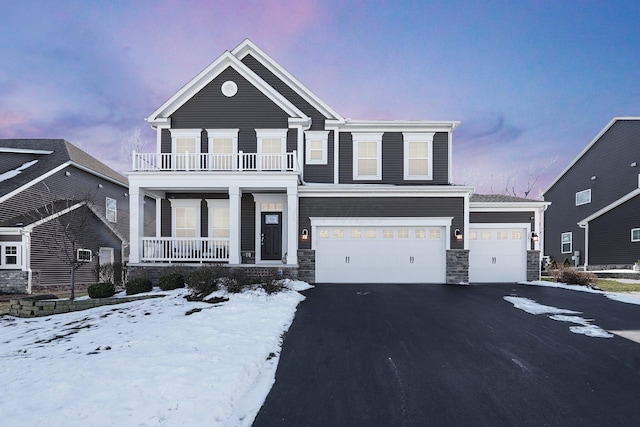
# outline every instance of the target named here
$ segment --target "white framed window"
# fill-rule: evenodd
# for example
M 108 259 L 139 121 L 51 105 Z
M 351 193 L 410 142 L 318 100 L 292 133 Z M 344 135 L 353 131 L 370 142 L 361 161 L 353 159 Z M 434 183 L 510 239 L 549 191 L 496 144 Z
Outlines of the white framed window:
M 382 180 L 382 133 L 353 133 L 353 180 Z
M 315 164 L 326 165 L 328 157 L 328 131 L 305 131 L 305 138 L 306 142 L 305 151 L 305 163 L 310 165 Z
M 209 236 L 215 238 L 230 238 L 230 220 L 229 199 L 207 199 L 207 202 L 209 214 L 209 225 L 210 231 Z
M 232 170 L 236 168 L 235 158 L 238 151 L 238 135 L 239 129 L 207 129 L 208 145 L 208 150 L 210 161 L 207 168 L 215 170 Z
M 201 151 L 200 147 L 201 133 L 201 129 L 170 129 L 172 141 L 172 152 L 175 156 L 175 164 L 173 167 L 180 170 L 191 170 L 196 169 L 199 164 L 199 156 Z
M 22 264 L 21 257 L 21 243 L 13 242 L 5 242 L 0 244 L 0 267 L 7 269 L 17 269 L 21 268 Z
M 591 201 L 591 189 L 585 189 L 587 190 L 580 191 L 576 193 L 575 200 L 575 205 L 578 206 L 590 203 Z
M 432 166 L 433 168 L 433 141 L 434 133 L 408 133 L 403 133 L 404 147 L 404 180 L 429 180 L 433 179 Z
M 200 236 L 200 210 L 201 201 L 198 199 L 169 199 L 172 210 L 172 236 L 175 237 L 191 238 Z
M 565 232 L 561 234 L 561 252 L 564 253 L 572 253 L 572 232 Z
M 259 158 L 258 163 L 258 168 L 262 170 L 284 170 L 286 165 L 284 159 L 284 153 L 286 153 L 286 143 L 287 129 L 256 129 L 257 141 L 257 149 Z
M 640 228 L 633 228 L 635 229 L 631 229 L 631 241 L 634 242 L 639 242 L 640 240 Z
M 76 257 L 77 261 L 82 262 L 91 262 L 92 258 L 92 251 L 88 249 L 77 249 L 77 255 Z
M 110 222 L 116 223 L 117 221 L 117 200 L 112 198 L 106 197 L 105 208 L 105 213 L 106 219 Z

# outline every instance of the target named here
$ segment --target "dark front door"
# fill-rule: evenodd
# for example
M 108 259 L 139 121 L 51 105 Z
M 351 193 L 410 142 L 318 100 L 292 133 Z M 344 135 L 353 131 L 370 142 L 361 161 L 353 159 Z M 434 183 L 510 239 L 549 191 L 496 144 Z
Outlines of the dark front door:
M 282 212 L 262 212 L 261 229 L 261 260 L 280 260 L 282 257 Z

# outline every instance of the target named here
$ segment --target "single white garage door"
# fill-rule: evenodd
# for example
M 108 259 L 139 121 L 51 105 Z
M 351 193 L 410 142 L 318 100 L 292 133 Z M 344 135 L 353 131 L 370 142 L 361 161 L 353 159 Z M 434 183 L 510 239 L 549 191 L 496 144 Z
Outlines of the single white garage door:
M 446 266 L 445 226 L 429 226 L 419 227 L 359 225 L 357 226 L 322 226 L 316 228 L 314 239 L 316 254 L 316 281 L 328 283 L 445 283 Z
M 526 280 L 527 242 L 528 233 L 526 228 L 520 228 L 484 227 L 471 225 L 469 237 L 469 280 L 476 283 L 499 282 L 516 282 Z

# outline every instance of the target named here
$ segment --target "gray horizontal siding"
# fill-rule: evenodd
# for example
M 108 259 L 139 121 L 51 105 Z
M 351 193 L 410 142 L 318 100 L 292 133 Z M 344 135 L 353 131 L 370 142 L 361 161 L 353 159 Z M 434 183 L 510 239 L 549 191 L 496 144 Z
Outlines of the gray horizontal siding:
M 101 215 L 106 216 L 106 196 L 115 199 L 117 204 L 117 222 L 109 224 L 123 236 L 129 236 L 129 198 L 125 195 L 128 191 L 127 187 L 116 184 L 74 167 L 70 166 L 48 177 L 41 182 L 35 184 L 5 201 L 0 204 L 0 222 L 11 221 L 16 222 L 32 222 L 33 218 L 29 221 L 25 214 L 51 203 L 56 200 L 92 200 L 96 209 Z M 68 177 L 65 172 L 71 173 Z
M 91 212 L 86 208 L 80 208 L 70 213 L 62 216 L 61 221 L 55 220 L 50 221 L 35 228 L 31 237 L 31 267 L 34 272 L 39 272 L 40 285 L 70 285 L 70 269 L 67 258 L 63 255 L 64 249 L 71 250 L 70 243 L 55 245 L 52 236 L 60 234 L 61 227 L 69 221 L 88 221 L 78 234 L 78 248 L 90 249 L 94 254 L 93 260 L 81 266 L 75 273 L 76 284 L 97 283 L 97 277 L 94 270 L 99 261 L 97 254 L 100 247 L 109 247 L 114 248 L 115 262 L 121 262 L 121 244 L 117 237 Z
M 381 197 L 377 198 L 353 197 L 319 198 L 301 197 L 299 201 L 299 234 L 304 228 L 311 230 L 310 217 L 419 217 L 453 217 L 452 229 L 458 228 L 462 229 L 464 225 L 464 198 L 428 197 L 415 198 L 407 197 Z M 300 249 L 310 249 L 313 235 L 308 241 L 300 241 Z M 452 239 L 451 243 L 452 249 L 463 249 L 463 242 L 459 242 Z
M 560 253 L 560 238 L 562 232 L 573 232 L 574 250 L 579 250 L 584 254 L 584 231 L 577 226 L 578 222 L 622 197 L 638 187 L 638 176 L 640 168 L 630 166 L 632 162 L 640 162 L 640 121 L 621 120 L 612 125 L 578 161 L 544 195 L 545 200 L 552 202 L 545 213 L 545 254 L 562 261 L 567 255 Z M 591 189 L 592 203 L 575 207 L 575 193 L 587 189 Z M 591 180 L 591 176 L 596 176 L 596 180 Z
M 242 60 L 243 63 L 275 89 L 288 100 L 304 113 L 312 119 L 312 123 L 311 130 L 324 130 L 325 116 L 312 106 L 286 84 L 272 73 L 251 55 L 247 55 Z
M 339 145 L 340 183 L 380 183 L 400 185 L 418 185 L 422 184 L 435 185 L 444 185 L 449 184 L 448 179 L 448 134 L 444 132 L 439 132 L 434 135 L 433 146 L 433 180 L 404 180 L 404 149 L 403 134 L 399 132 L 384 132 L 382 138 L 382 180 L 365 181 L 361 180 L 353 180 L 353 139 L 351 133 L 341 131 L 339 139 Z
M 534 231 L 535 219 L 535 212 L 531 211 L 532 212 L 470 212 L 469 219 L 470 217 L 470 223 L 474 224 L 483 223 L 529 223 Z
M 589 227 L 589 264 L 595 265 L 614 264 L 632 264 L 640 259 L 640 242 L 631 242 L 631 229 L 640 227 L 640 197 L 636 197 L 626 202 L 602 216 L 590 222 Z
M 328 134 L 327 153 L 327 165 L 304 165 L 304 179 L 306 182 L 317 183 L 334 183 L 334 131 L 330 131 Z M 298 154 L 302 156 L 301 160 L 305 162 L 305 152 Z

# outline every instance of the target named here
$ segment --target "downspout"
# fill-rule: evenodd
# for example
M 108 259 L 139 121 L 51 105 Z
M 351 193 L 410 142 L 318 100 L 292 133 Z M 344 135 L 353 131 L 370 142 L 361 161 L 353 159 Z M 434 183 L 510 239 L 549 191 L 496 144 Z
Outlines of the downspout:
M 585 242 L 584 257 L 584 271 L 587 271 L 588 267 L 589 253 L 589 227 L 588 222 L 579 222 L 578 225 L 581 228 L 585 230 L 585 234 L 584 238 Z
M 32 270 L 30 264 L 30 241 L 31 243 L 30 235 L 30 231 L 24 230 L 24 229 L 20 231 L 22 243 L 23 269 L 23 271 L 26 271 L 28 280 L 27 283 L 27 294 L 32 294 L 32 289 L 33 279 Z

